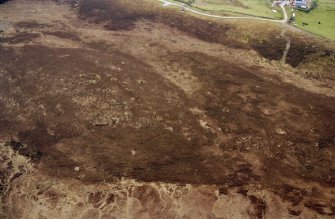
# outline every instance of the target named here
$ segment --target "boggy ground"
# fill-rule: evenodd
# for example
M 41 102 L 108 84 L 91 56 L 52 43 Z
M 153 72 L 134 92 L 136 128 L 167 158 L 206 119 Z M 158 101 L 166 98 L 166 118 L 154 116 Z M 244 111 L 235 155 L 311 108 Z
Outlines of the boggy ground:
M 285 65 L 279 63 L 286 41 L 279 34 L 285 26 L 258 22 L 246 24 L 238 21 L 222 22 L 195 17 L 171 9 L 163 9 L 151 2 L 102 0 L 64 1 L 25 1 L 15 0 L 0 6 L 1 29 L 0 48 L 0 111 L 1 175 L 2 217 L 7 218 L 292 218 L 333 218 L 335 214 L 335 164 L 334 160 L 335 142 L 334 44 L 293 31 L 287 33 L 293 42 Z

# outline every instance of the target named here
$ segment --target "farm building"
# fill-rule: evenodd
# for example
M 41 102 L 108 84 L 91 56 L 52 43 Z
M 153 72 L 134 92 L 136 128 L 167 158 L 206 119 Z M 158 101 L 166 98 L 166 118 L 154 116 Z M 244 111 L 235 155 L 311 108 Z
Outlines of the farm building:
M 297 9 L 307 10 L 312 8 L 313 4 L 313 0 L 279 0 L 272 2 L 276 5 L 280 5 L 289 6 L 289 5 Z
M 295 8 L 300 9 L 307 9 L 311 7 L 311 0 L 294 0 L 293 5 Z

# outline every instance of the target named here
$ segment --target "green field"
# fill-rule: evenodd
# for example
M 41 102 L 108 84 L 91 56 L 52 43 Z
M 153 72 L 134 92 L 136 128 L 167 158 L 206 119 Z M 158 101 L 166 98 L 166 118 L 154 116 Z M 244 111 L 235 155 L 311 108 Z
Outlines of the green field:
M 308 13 L 303 11 L 296 11 L 296 23 L 300 29 L 314 33 L 332 40 L 335 40 L 335 0 L 319 0 L 318 2 L 318 6 Z M 304 23 L 308 23 L 308 25 L 304 26 L 302 26 L 303 21 Z M 321 24 L 317 23 L 320 22 Z
M 271 0 L 179 0 L 179 2 L 183 2 L 188 4 L 195 8 L 197 8 L 205 11 L 209 11 L 216 14 L 225 13 L 223 14 L 231 13 L 243 15 L 249 15 L 253 16 L 270 18 L 275 19 L 282 19 L 281 9 L 278 7 L 271 8 Z M 274 9 L 278 11 L 277 14 L 271 10 Z
M 213 14 L 234 16 L 239 15 L 263 17 L 274 19 L 282 19 L 282 13 L 279 7 L 272 8 L 271 4 L 272 0 L 174 0 L 180 2 L 184 2 L 195 9 L 204 11 Z M 317 7 L 309 12 L 294 10 L 296 17 L 296 26 L 301 29 L 327 38 L 331 40 L 335 40 L 335 0 L 318 0 Z M 286 7 L 289 17 L 292 13 L 290 7 Z M 309 25 L 302 26 L 302 23 L 306 23 Z M 272 12 L 274 8 L 278 13 Z

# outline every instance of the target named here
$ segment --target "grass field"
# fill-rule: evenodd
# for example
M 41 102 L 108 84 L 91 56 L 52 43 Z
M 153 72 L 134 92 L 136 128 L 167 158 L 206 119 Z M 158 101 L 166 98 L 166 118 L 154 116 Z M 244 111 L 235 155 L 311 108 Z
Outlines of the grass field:
M 272 8 L 271 5 L 271 1 L 267 0 L 211 0 L 194 0 L 191 6 L 204 10 L 219 13 L 221 12 L 226 13 L 228 12 L 233 13 L 249 15 L 261 17 L 264 17 L 276 19 L 281 19 L 282 17 L 280 8 Z M 271 10 L 275 9 L 279 12 L 276 13 Z
M 319 0 L 318 5 L 315 9 L 308 13 L 303 11 L 296 11 L 296 23 L 300 29 L 302 29 L 316 34 L 325 37 L 334 41 L 335 39 L 335 0 Z M 305 26 L 302 26 L 302 22 L 307 23 L 309 24 Z

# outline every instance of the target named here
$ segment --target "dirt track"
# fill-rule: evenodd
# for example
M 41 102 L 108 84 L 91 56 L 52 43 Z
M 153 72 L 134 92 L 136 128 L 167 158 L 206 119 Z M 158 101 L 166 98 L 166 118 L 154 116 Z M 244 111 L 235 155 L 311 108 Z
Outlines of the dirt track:
M 288 21 L 288 18 L 286 10 L 284 6 L 282 5 L 280 5 L 281 8 L 283 12 L 284 18 L 281 20 L 277 20 L 265 18 L 257 17 L 239 16 L 222 16 L 209 14 L 200 12 L 192 9 L 182 4 L 173 3 L 169 1 L 165 0 L 158 0 L 163 3 L 163 6 L 168 6 L 172 5 L 173 6 L 182 7 L 184 10 L 189 11 L 193 13 L 207 17 L 222 19 L 242 19 L 255 20 L 272 22 L 285 23 L 289 22 Z
M 312 38 L 292 42 L 287 60 L 291 65 L 281 65 L 280 60 L 284 50 L 279 28 L 262 22 L 244 26 L 237 22 L 220 23 L 180 14 L 173 10 L 161 9 L 159 4 L 148 7 L 144 11 L 131 2 L 85 0 L 71 4 L 36 1 L 14 1 L 0 7 L 0 18 L 9 24 L 0 39 L 0 101 L 1 187 L 4 215 L 13 215 L 8 218 L 74 218 L 188 218 L 286 218 L 297 216 L 304 218 L 332 218 L 335 214 L 334 201 L 335 103 L 334 78 L 331 44 Z M 303 38 L 296 33 L 288 33 L 293 40 Z M 266 34 L 260 36 L 257 28 L 264 28 Z M 268 44 L 276 36 L 278 44 Z M 307 47 L 310 41 L 315 47 Z

